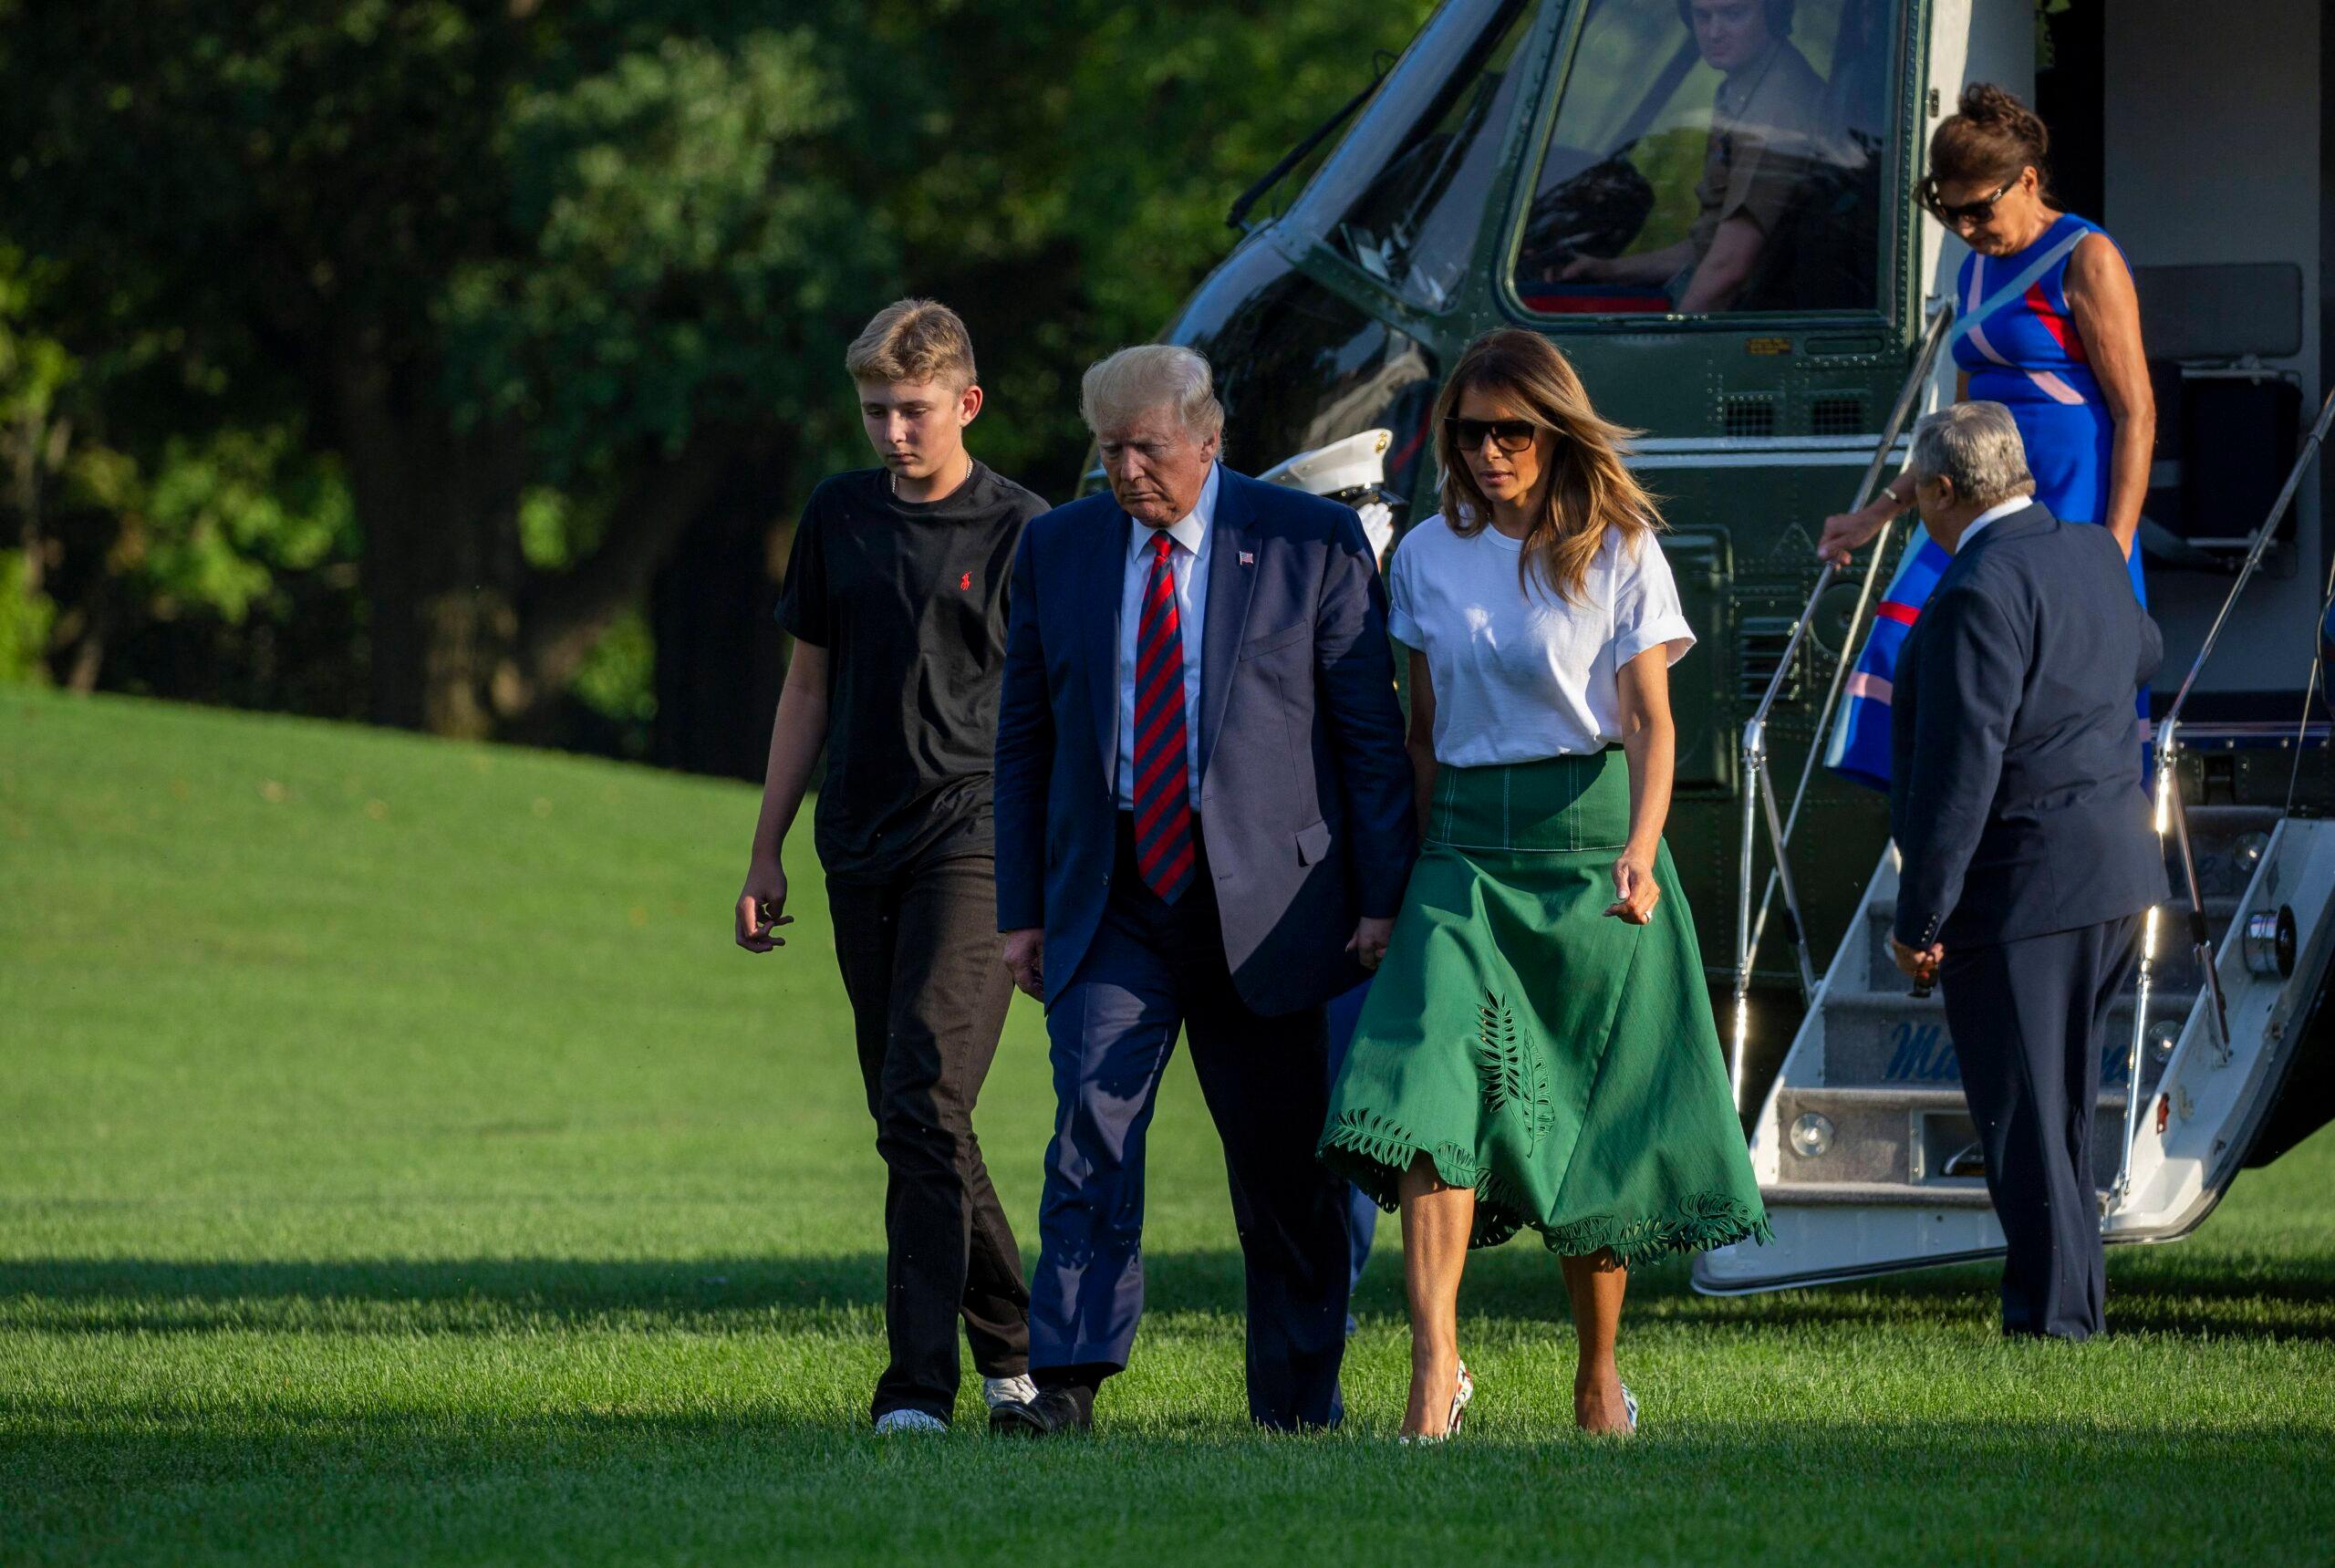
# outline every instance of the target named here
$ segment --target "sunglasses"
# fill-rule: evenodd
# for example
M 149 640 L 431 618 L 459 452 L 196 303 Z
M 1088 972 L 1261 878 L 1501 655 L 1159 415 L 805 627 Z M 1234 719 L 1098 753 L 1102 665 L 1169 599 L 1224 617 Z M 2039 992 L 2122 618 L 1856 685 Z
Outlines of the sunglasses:
M 1965 223 L 1982 225 L 1991 221 L 1997 203 L 2020 182 L 2023 170 L 1986 197 L 1970 202 L 1948 205 L 1940 201 L 1938 182 L 1935 175 L 1924 177 L 1920 192 L 1921 203 L 1943 223 L 1950 228 Z
M 1473 452 L 1479 450 L 1489 436 L 1501 452 L 1513 454 L 1531 449 L 1541 431 L 1561 434 L 1551 427 L 1522 419 L 1487 421 L 1453 417 L 1447 418 L 1444 424 L 1457 452 Z

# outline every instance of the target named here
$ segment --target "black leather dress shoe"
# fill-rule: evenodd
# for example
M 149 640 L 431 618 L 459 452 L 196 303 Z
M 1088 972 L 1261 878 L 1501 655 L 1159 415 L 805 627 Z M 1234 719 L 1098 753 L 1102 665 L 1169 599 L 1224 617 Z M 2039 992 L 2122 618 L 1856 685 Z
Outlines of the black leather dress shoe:
M 1034 1400 L 1005 1402 L 991 1410 L 990 1426 L 992 1436 L 1047 1437 L 1092 1429 L 1091 1407 L 1068 1388 L 1053 1387 L 1042 1389 Z

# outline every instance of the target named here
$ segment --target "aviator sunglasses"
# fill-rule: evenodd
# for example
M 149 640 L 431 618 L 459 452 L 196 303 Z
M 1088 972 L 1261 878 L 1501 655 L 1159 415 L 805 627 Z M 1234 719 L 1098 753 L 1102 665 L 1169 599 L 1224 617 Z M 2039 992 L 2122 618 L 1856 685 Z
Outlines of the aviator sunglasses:
M 1487 421 L 1451 416 L 1443 421 L 1458 452 L 1472 452 L 1479 449 L 1489 435 L 1501 452 L 1512 454 L 1521 452 L 1531 447 L 1538 433 L 1545 430 L 1556 434 L 1562 434 L 1552 428 L 1522 419 Z
M 1950 228 L 1965 223 L 1982 225 L 1991 221 L 1997 203 L 2017 185 L 2023 174 L 2015 175 L 1986 197 L 1966 203 L 1948 205 L 1940 201 L 1938 182 L 1935 175 L 1925 177 L 1920 189 L 1921 203 L 1942 223 Z

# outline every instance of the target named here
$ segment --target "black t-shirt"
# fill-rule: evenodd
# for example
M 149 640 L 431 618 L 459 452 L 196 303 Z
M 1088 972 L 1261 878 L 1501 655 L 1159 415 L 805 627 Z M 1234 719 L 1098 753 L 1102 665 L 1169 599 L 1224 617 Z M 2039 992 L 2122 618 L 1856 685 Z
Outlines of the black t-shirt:
M 846 880 L 883 880 L 927 852 L 985 854 L 992 850 L 992 766 L 1006 631 L 1008 586 L 1022 526 L 1048 507 L 1038 496 L 976 462 L 968 480 L 938 502 L 914 504 L 893 496 L 887 469 L 856 471 L 831 477 L 817 486 L 799 519 L 777 616 L 787 632 L 830 653 L 826 770 L 816 807 L 815 842 L 828 876 Z

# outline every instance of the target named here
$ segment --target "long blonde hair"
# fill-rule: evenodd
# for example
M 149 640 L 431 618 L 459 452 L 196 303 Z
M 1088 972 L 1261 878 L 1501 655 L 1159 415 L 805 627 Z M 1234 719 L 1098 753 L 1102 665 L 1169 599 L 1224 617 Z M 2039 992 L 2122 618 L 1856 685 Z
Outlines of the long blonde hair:
M 1619 529 L 1624 547 L 1634 554 L 1646 535 L 1664 527 L 1655 498 L 1641 485 L 1621 459 L 1620 445 L 1638 433 L 1598 416 L 1571 361 L 1553 344 L 1532 331 L 1507 327 L 1480 337 L 1465 348 L 1437 399 L 1434 415 L 1437 456 L 1443 472 L 1439 501 L 1446 523 L 1461 537 L 1471 537 L 1491 524 L 1492 504 L 1477 484 L 1467 454 L 1457 452 L 1449 423 L 1468 390 L 1481 390 L 1516 406 L 1556 433 L 1544 471 L 1544 505 L 1531 524 L 1520 558 L 1520 575 L 1528 589 L 1534 575 L 1567 603 L 1582 604 L 1589 570 L 1609 528 Z

